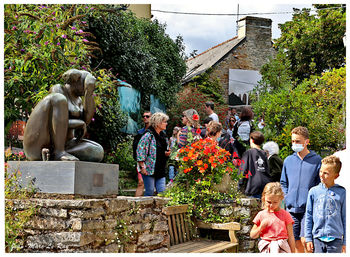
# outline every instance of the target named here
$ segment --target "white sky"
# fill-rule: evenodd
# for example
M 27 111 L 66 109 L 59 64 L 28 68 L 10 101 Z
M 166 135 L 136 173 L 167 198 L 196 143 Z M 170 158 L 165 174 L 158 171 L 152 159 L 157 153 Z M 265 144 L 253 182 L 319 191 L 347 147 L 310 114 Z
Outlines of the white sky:
M 198 54 L 237 35 L 236 30 L 236 24 L 237 16 L 225 16 L 191 15 L 176 14 L 164 13 L 152 11 L 153 19 L 157 19 L 162 23 L 166 23 L 167 27 L 166 31 L 174 40 L 178 34 L 183 37 L 186 48 L 185 50 L 187 55 L 194 50 L 198 50 Z M 151 5 L 152 10 L 161 10 L 183 12 L 206 13 L 226 13 L 237 14 L 238 1 L 206 1 L 199 3 L 196 1 L 181 1 L 181 3 L 160 3 L 156 2 Z M 302 8 L 314 8 L 304 0 L 305 4 L 283 4 L 281 0 L 276 4 L 263 1 L 264 4 L 252 1 L 245 3 L 239 3 L 239 18 L 244 18 L 243 14 L 260 13 L 293 12 L 293 8 L 303 9 Z M 280 36 L 280 31 L 278 28 L 278 23 L 283 23 L 292 19 L 292 13 L 288 14 L 263 14 L 259 15 L 255 14 L 249 15 L 272 19 L 272 38 L 275 39 Z

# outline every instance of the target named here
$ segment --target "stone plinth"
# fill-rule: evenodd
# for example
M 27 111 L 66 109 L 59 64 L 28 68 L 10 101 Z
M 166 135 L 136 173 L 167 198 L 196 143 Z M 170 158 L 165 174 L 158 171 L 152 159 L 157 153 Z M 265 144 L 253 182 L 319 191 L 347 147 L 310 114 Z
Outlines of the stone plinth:
M 27 186 L 33 180 L 34 187 L 41 193 L 74 194 L 91 196 L 104 195 L 113 195 L 118 194 L 119 165 L 77 161 L 23 161 L 19 162 L 15 161 L 9 161 L 8 164 L 10 173 L 19 170 L 21 174 L 20 182 L 22 186 Z

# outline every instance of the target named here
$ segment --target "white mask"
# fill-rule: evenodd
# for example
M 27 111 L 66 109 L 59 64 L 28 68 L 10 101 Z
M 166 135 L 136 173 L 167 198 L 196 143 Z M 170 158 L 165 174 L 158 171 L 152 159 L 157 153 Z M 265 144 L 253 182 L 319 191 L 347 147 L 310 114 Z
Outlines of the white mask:
M 292 144 L 292 150 L 296 152 L 299 152 L 303 150 L 304 148 L 303 144 Z

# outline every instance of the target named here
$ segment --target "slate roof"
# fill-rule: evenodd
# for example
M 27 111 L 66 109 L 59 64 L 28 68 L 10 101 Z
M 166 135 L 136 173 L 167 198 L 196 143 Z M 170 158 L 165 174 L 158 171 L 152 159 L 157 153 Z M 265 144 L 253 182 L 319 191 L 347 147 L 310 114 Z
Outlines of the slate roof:
M 204 72 L 213 66 L 223 57 L 243 40 L 245 39 L 245 37 L 239 38 L 236 36 L 203 52 L 194 57 L 187 60 L 186 63 L 187 69 L 186 74 L 183 79 L 183 83 L 190 81 L 193 77 L 198 75 Z

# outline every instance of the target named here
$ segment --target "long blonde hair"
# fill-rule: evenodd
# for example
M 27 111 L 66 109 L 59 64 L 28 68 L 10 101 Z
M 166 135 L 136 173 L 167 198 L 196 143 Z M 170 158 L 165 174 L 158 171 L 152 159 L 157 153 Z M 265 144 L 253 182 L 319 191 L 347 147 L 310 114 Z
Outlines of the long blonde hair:
M 264 207 L 265 200 L 265 196 L 268 195 L 276 195 L 281 197 L 281 200 L 285 199 L 284 198 L 284 193 L 282 189 L 281 184 L 278 182 L 271 182 L 266 184 L 262 193 L 261 201 L 262 203 L 262 207 L 264 210 L 265 206 Z

